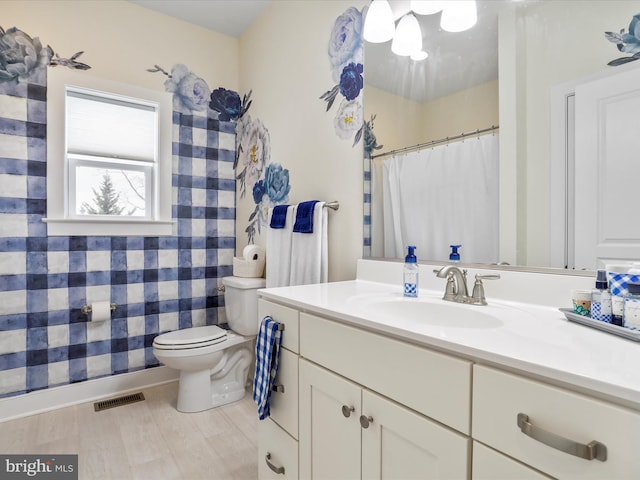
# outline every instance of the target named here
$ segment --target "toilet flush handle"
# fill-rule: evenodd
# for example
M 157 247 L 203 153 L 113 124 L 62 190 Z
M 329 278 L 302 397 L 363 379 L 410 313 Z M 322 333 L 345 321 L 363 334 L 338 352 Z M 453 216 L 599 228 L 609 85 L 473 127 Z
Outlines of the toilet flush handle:
M 218 286 L 217 291 L 219 293 L 224 293 L 225 291 L 225 286 L 223 285 L 219 287 Z

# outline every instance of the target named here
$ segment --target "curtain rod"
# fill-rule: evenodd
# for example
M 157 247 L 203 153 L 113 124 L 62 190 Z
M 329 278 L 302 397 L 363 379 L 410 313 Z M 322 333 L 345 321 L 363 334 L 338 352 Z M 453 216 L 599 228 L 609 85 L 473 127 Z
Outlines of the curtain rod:
M 490 127 L 470 132 L 462 133 L 458 135 L 437 140 L 435 140 L 403 148 L 397 149 L 371 156 L 371 159 L 373 159 L 384 156 L 400 153 L 432 146 L 443 143 L 449 143 L 453 141 L 472 136 L 480 135 L 484 133 L 492 132 L 500 128 L 497 124 Z

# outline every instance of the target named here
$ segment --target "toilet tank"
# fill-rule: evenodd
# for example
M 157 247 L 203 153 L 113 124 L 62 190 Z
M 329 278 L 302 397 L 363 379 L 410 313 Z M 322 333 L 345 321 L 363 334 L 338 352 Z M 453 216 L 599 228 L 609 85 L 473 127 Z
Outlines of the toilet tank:
M 232 276 L 222 278 L 222 283 L 225 289 L 224 297 L 225 299 L 225 311 L 228 324 L 233 331 L 241 335 L 248 336 L 255 336 L 258 332 L 261 319 L 258 318 L 258 305 L 257 290 L 266 286 L 266 280 L 263 278 L 249 278 Z

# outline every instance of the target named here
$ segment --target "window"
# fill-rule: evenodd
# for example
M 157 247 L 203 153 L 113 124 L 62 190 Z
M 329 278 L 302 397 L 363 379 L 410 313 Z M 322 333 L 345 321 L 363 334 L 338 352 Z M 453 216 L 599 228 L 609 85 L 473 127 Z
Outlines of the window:
M 91 77 L 83 72 L 55 72 L 48 79 L 48 153 L 47 176 L 48 200 L 48 231 L 50 235 L 169 235 L 174 233 L 171 218 L 171 95 L 164 92 L 151 91 Z

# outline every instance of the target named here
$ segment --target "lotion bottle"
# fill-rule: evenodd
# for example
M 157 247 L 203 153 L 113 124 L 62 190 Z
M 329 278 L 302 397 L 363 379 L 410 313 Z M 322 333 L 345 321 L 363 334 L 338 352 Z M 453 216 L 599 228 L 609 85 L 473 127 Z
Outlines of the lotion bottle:
M 595 287 L 592 291 L 591 312 L 591 318 L 608 323 L 612 323 L 612 301 L 611 294 L 608 289 L 608 283 L 605 270 L 598 270 L 596 278 Z
M 418 297 L 418 292 L 419 268 L 417 263 L 417 259 L 414 253 L 416 246 L 408 246 L 408 253 L 406 256 L 403 271 L 403 292 L 405 297 Z

